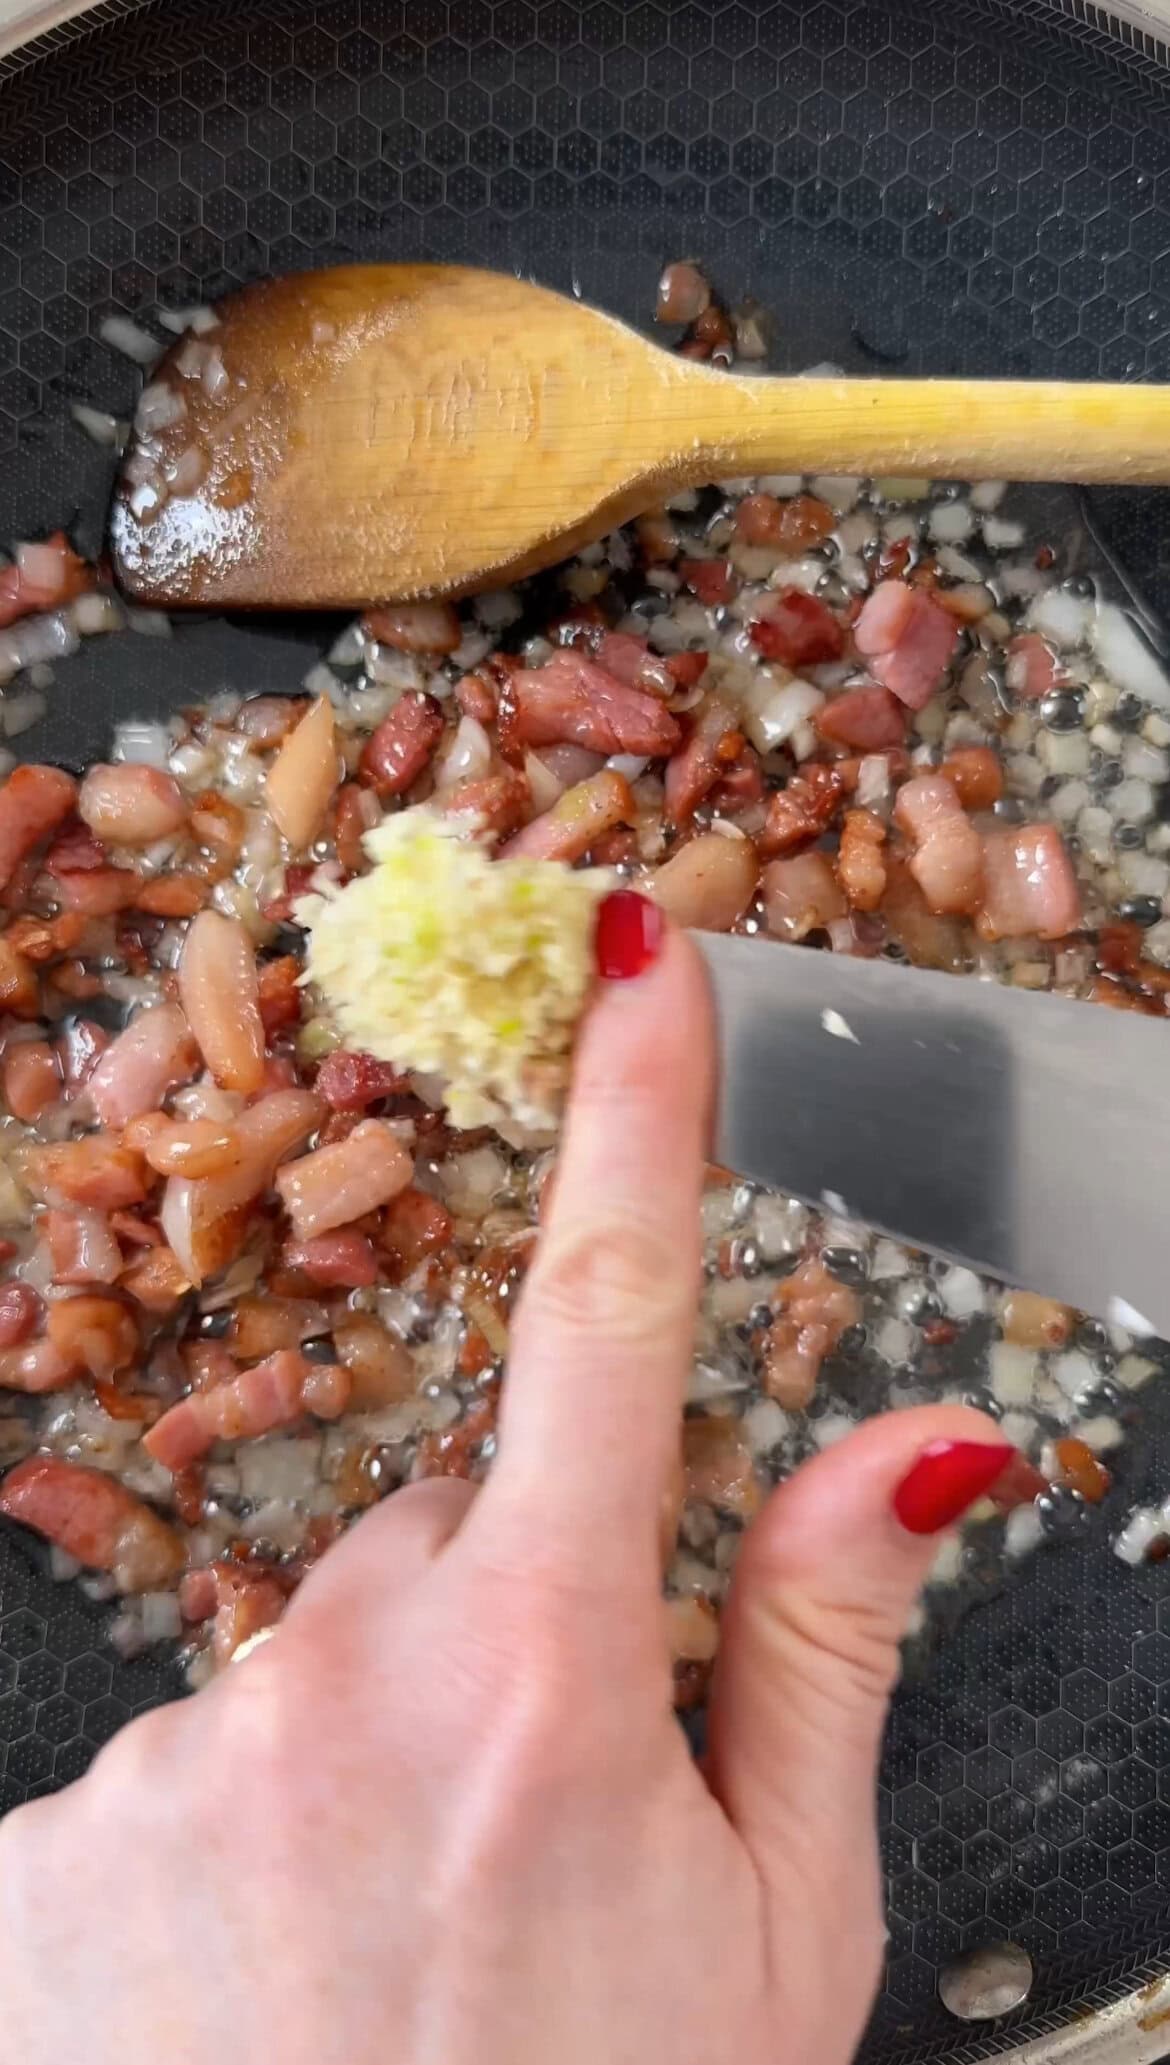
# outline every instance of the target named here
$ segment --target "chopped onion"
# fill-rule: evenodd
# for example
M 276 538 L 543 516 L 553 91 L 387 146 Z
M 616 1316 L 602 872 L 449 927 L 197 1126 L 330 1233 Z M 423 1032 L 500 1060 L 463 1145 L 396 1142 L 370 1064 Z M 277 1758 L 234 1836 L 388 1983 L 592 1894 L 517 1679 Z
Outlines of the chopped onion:
M 269 1436 L 241 1445 L 237 1453 L 240 1487 L 244 1495 L 260 1504 L 276 1501 L 308 1501 L 318 1482 L 321 1459 L 321 1441 L 319 1437 Z
M 186 415 L 186 404 L 181 394 L 164 380 L 158 380 L 145 385 L 139 398 L 134 419 L 135 429 L 143 436 L 150 437 L 180 421 Z
M 373 644 L 369 650 L 366 663 L 368 674 L 376 684 L 404 692 L 429 689 L 433 694 L 441 683 L 442 676 L 433 681 L 428 680 L 417 657 L 390 647 Z
M 776 1261 L 800 1252 L 807 1232 L 809 1215 L 807 1208 L 797 1200 L 772 1193 L 764 1193 L 756 1199 L 754 1210 L 754 1234 L 764 1261 Z
M 14 627 L 13 634 L 20 667 L 29 667 L 71 656 L 79 650 L 80 637 L 69 612 L 55 611 L 44 615 L 28 617 Z
M 974 516 L 968 503 L 962 500 L 937 504 L 930 514 L 927 526 L 929 536 L 938 543 L 949 545 L 960 545 L 970 537 L 974 528 Z
M 982 514 L 992 511 L 997 508 L 1006 491 L 1007 483 L 1002 480 L 990 480 L 973 485 L 970 496 L 972 506 Z
M 0 699 L 0 725 L 6 737 L 16 737 L 36 724 L 44 714 L 47 706 L 45 697 L 36 690 L 29 689 L 15 694 L 9 694 Z
M 1170 889 L 1170 862 L 1142 849 L 1122 851 L 1116 858 L 1116 868 L 1126 892 L 1131 895 L 1152 897 L 1160 901 Z
M 983 539 L 989 550 L 998 552 L 1018 549 L 1024 541 L 1024 529 L 1023 524 L 984 514 L 982 525 Z
M 163 611 L 151 609 L 134 608 L 127 611 L 127 623 L 129 629 L 143 636 L 162 638 L 169 638 L 172 634 L 172 625 L 169 616 Z
M 754 1455 L 766 1454 L 777 1447 L 790 1434 L 792 1424 L 789 1416 L 778 1403 L 765 1395 L 754 1401 L 743 1416 L 743 1433 Z
M 954 1319 L 964 1320 L 984 1311 L 986 1296 L 983 1284 L 971 1270 L 956 1266 L 946 1271 L 940 1279 L 937 1287 L 946 1312 Z
M 109 413 L 75 401 L 71 406 L 71 414 L 78 425 L 95 444 L 105 448 L 120 449 L 128 432 L 129 426 Z
M 115 314 L 103 319 L 99 331 L 101 338 L 112 347 L 141 366 L 152 366 L 160 356 L 162 347 L 150 333 L 127 317 Z
M 1162 708 L 1170 708 L 1170 681 L 1153 651 L 1139 633 L 1131 617 L 1115 604 L 1099 605 L 1092 623 L 1093 644 L 1102 666 L 1122 688 Z
M 525 753 L 524 768 L 536 813 L 540 814 L 552 808 L 564 792 L 564 785 L 536 752 L 530 751 Z
M 361 662 L 365 648 L 360 619 L 353 619 L 336 638 L 327 655 L 328 661 L 335 666 L 355 666 Z
M 1121 1531 L 1114 1541 L 1114 1552 L 1121 1560 L 1135 1567 L 1143 1563 L 1150 1548 L 1167 1530 L 1167 1519 L 1163 1512 L 1158 1509 L 1138 1507 L 1128 1517 Z
M 1062 1393 L 1070 1399 L 1075 1399 L 1092 1388 L 1096 1380 L 1095 1368 L 1088 1356 L 1079 1350 L 1070 1350 L 1054 1358 L 1050 1366 L 1050 1373 Z
M 1004 596 L 1022 599 L 1039 595 L 1047 589 L 1049 576 L 1037 569 L 1032 560 L 1006 562 L 998 569 L 997 578 Z
M 219 326 L 219 319 L 214 309 L 206 305 L 196 305 L 192 307 L 158 311 L 158 322 L 173 334 L 181 335 L 188 330 L 200 335 Z
M 776 688 L 772 671 L 761 669 L 756 676 L 750 696 L 745 698 L 743 712 L 745 728 L 752 743 L 761 752 L 768 752 L 792 739 L 799 729 L 825 703 L 825 696 L 820 690 L 799 679 L 793 679 Z
M 230 384 L 230 379 L 219 348 L 211 345 L 205 352 L 201 376 L 203 388 L 210 399 L 218 399 Z
M 891 778 L 888 757 L 883 754 L 871 754 L 863 757 L 859 765 L 856 797 L 858 806 L 884 815 L 889 806 L 891 795 Z
M 817 1448 L 824 1449 L 835 1445 L 846 1437 L 857 1423 L 854 1419 L 844 1413 L 824 1415 L 813 1423 L 810 1431 Z
M 169 766 L 173 740 L 166 725 L 146 720 L 131 720 L 116 726 L 111 756 L 112 760 L 151 766 L 167 772 Z
M 519 597 L 514 589 L 502 589 L 477 597 L 473 605 L 474 613 L 479 622 L 490 629 L 498 631 L 506 628 L 520 619 L 523 614 L 523 606 Z
M 436 777 L 436 788 L 443 790 L 464 779 L 478 779 L 487 774 L 491 766 L 492 752 L 491 742 L 481 723 L 471 715 L 462 715 Z
M 70 606 L 70 613 L 77 632 L 83 637 L 112 632 L 122 627 L 123 615 L 119 605 L 113 596 L 101 591 L 87 591 L 76 598 Z
M 196 335 L 187 336 L 178 352 L 174 362 L 177 370 L 184 378 L 201 378 L 208 348 Z
M 141 1616 L 135 1601 L 123 1608 L 109 1624 L 108 1639 L 120 1658 L 125 1661 L 131 1661 L 140 1654 L 145 1644 Z
M 491 651 L 492 641 L 486 632 L 471 626 L 464 626 L 461 641 L 449 657 L 453 666 L 465 672 L 477 666 Z
M 853 509 L 860 494 L 862 483 L 859 477 L 822 475 L 813 478 L 810 484 L 811 494 L 828 505 L 837 514 L 843 516 Z
M 686 1395 L 688 1403 L 693 1404 L 741 1392 L 751 1387 L 753 1381 L 751 1372 L 744 1359 L 725 1352 L 722 1356 L 698 1356 L 692 1363 Z M 754 1304 L 755 1300 L 751 1287 L 746 1285 L 746 1292 Z
M 1009 1514 L 1005 1523 L 1004 1538 L 1004 1553 L 1013 1560 L 1030 1553 L 1043 1542 L 1044 1534 L 1043 1520 L 1035 1504 L 1028 1504 L 1016 1508 Z
M 606 765 L 632 783 L 639 779 L 649 764 L 649 757 L 630 754 L 616 754 L 607 759 Z
M 177 1593 L 156 1591 L 143 1594 L 140 1600 L 142 1639 L 147 1644 L 179 1638 L 183 1629 Z
M 169 462 L 164 470 L 168 489 L 171 496 L 189 496 L 197 490 L 206 477 L 208 466 L 207 453 L 197 443 L 186 447 L 173 462 Z
M 913 1361 L 917 1344 L 915 1332 L 912 1326 L 902 1319 L 890 1314 L 879 1326 L 873 1338 L 873 1349 L 880 1358 L 895 1368 L 901 1368 Z

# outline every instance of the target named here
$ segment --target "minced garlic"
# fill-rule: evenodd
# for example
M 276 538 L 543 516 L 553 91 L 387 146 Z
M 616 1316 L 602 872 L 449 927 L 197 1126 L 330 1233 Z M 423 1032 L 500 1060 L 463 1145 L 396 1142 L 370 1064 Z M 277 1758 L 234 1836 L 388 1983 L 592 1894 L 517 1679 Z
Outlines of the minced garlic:
M 558 1116 L 574 1033 L 594 980 L 592 941 L 598 902 L 615 884 L 606 870 L 573 870 L 557 862 L 522 858 L 499 860 L 423 806 L 390 816 L 363 839 L 373 870 L 330 895 L 300 899 L 295 915 L 309 930 L 305 978 L 318 987 L 345 1043 L 405 1070 L 442 1079 L 449 1117 L 457 1127 L 515 1123 L 528 1128 L 547 1128 Z

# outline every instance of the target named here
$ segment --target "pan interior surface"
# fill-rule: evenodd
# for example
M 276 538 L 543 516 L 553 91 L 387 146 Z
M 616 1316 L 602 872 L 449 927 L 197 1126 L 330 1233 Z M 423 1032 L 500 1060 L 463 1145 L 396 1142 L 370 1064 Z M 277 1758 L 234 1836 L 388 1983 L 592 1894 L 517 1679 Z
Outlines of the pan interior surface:
M 1147 36 L 1112 34 L 1095 11 L 1044 0 L 970 0 L 956 12 L 876 0 L 293 0 L 106 0 L 94 13 L 0 62 L 0 540 L 71 524 L 83 549 L 98 547 L 111 465 L 70 417 L 72 400 L 131 415 L 139 376 L 100 340 L 102 318 L 198 304 L 273 271 L 358 260 L 443 261 L 513 270 L 646 326 L 662 262 L 694 256 L 731 302 L 754 296 L 776 319 L 772 367 L 1170 381 L 1170 55 Z M 1170 1415 L 1152 1385 L 1109 1501 L 1070 1542 L 1045 1549 L 909 1670 L 889 1730 L 880 1796 L 891 1935 L 888 1979 L 864 2053 L 869 2065 L 987 2058 L 1134 1983 L 1170 1946 L 1170 1566 L 1129 1569 L 1108 1548 L 1122 1512 L 1170 1489 Z M 76 1587 L 55 1585 L 24 1541 L 0 1541 L 0 1808 L 69 1780 L 128 1715 L 180 1688 L 165 1663 L 117 1660 Z M 61 672 L 26 752 L 77 766 L 104 752 L 113 723 L 233 686 L 294 690 L 329 633 L 320 621 L 184 623 L 163 653 L 148 639 L 93 640 Z M 966 1949 L 1007 1939 L 1030 1953 L 1037 1977 L 1027 2004 L 988 2030 L 954 2024 L 936 1998 L 938 1970 Z M 1170 615 L 1170 497 L 1101 494 L 1091 521 L 1154 609 Z

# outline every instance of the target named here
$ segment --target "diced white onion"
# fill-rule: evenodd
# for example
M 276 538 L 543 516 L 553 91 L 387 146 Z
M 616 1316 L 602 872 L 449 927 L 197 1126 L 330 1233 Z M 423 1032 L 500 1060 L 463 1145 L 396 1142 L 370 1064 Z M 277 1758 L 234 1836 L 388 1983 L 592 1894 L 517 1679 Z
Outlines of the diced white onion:
M 161 354 L 161 345 L 150 333 L 127 317 L 115 314 L 106 317 L 101 323 L 99 333 L 102 339 L 112 347 L 141 366 L 152 366 Z
M 998 552 L 1018 549 L 1024 539 L 1024 528 L 1022 524 L 985 514 L 982 524 L 983 539 L 989 550 Z
M 822 475 L 811 479 L 810 490 L 813 496 L 826 503 L 836 514 L 844 516 L 854 508 L 859 496 L 862 483 L 859 477 Z
M 219 326 L 219 319 L 214 309 L 205 305 L 158 311 L 158 322 L 173 334 L 180 335 L 189 330 L 200 336 Z
M 888 756 L 881 754 L 865 755 L 861 760 L 858 773 L 857 802 L 860 807 L 884 814 L 888 807 L 891 795 L 891 777 Z
M 28 617 L 14 627 L 13 635 L 21 667 L 30 667 L 39 663 L 49 663 L 71 656 L 79 650 L 80 638 L 74 622 L 66 611 L 55 611 L 46 614 Z
M 1019 1559 L 1035 1550 L 1044 1539 L 1043 1519 L 1034 1503 L 1015 1508 L 1006 1519 L 1004 1533 L 1004 1552 L 1012 1560 Z
M 1166 1532 L 1166 1521 L 1162 1512 L 1156 1509 L 1140 1507 L 1132 1511 L 1114 1542 L 1114 1552 L 1120 1559 L 1134 1567 L 1141 1565 L 1154 1542 Z
M 1022 1408 L 1033 1404 L 1037 1371 L 1036 1357 L 1033 1352 L 1005 1341 L 996 1341 L 989 1350 L 989 1383 L 993 1397 L 1004 1407 Z
M 138 608 L 128 609 L 126 620 L 129 629 L 141 636 L 160 638 L 171 638 L 173 628 L 169 616 L 161 610 Z
M 1007 483 L 1002 480 L 990 480 L 975 484 L 972 488 L 970 498 L 972 505 L 982 514 L 996 509 L 1006 491 Z
M 564 785 L 536 752 L 530 750 L 525 753 L 524 768 L 536 814 L 541 814 L 552 808 L 564 791 Z
M 1074 1400 L 1084 1392 L 1091 1388 L 1096 1379 L 1094 1366 L 1088 1357 L 1081 1350 L 1070 1350 L 1054 1358 L 1050 1366 L 1050 1372 L 1060 1390 L 1067 1397 Z
M 743 1432 L 753 1455 L 763 1455 L 776 1448 L 792 1430 L 789 1416 L 775 1400 L 765 1396 L 755 1400 L 743 1416 Z
M 938 1546 L 926 1580 L 927 1584 L 932 1586 L 956 1584 L 962 1574 L 964 1561 L 965 1549 L 961 1535 L 956 1531 L 945 1536 Z
M 1149 896 L 1161 900 L 1170 888 L 1170 862 L 1140 849 L 1123 851 L 1116 856 L 1116 869 L 1126 890 L 1130 895 Z
M 474 613 L 479 622 L 490 629 L 499 631 L 518 621 L 523 614 L 523 606 L 519 597 L 514 589 L 500 589 L 477 597 L 473 605 Z
M 181 394 L 164 380 L 147 383 L 139 397 L 134 419 L 135 429 L 143 436 L 148 438 L 180 421 L 186 415 L 186 404 Z
M 1155 815 L 1156 801 L 1154 790 L 1146 779 L 1131 777 L 1104 792 L 1104 806 L 1118 823 L 1144 824 Z
M 1115 1381 L 1124 1389 L 1132 1391 L 1142 1388 L 1157 1371 L 1157 1365 L 1146 1358 L 1137 1354 L 1131 1353 L 1124 1356 L 1119 1362 L 1115 1371 Z
M 7 737 L 16 737 L 36 724 L 44 714 L 47 706 L 45 697 L 36 690 L 29 690 L 6 694 L 0 701 L 0 726 Z
M 121 628 L 123 621 L 121 608 L 114 597 L 102 591 L 87 591 L 75 599 L 69 607 L 73 623 L 80 637 L 104 634 Z
M 753 1220 L 754 1236 L 765 1262 L 777 1261 L 800 1251 L 806 1235 L 809 1218 L 807 1208 L 797 1200 L 772 1193 L 764 1193 L 756 1199 Z
M 488 735 L 477 719 L 468 715 L 462 715 L 437 774 L 436 787 L 442 791 L 465 779 L 477 779 L 487 774 L 491 766 L 492 748 Z
M 260 1503 L 281 1500 L 307 1502 L 318 1483 L 321 1460 L 321 1442 L 319 1438 L 270 1436 L 260 1440 L 241 1444 L 237 1452 L 240 1487 L 245 1497 Z
M 1170 708 L 1170 680 L 1152 650 L 1140 635 L 1129 615 L 1115 604 L 1104 603 L 1097 608 L 1092 625 L 1093 644 L 1102 667 L 1122 688 L 1162 708 Z
M 846 1437 L 857 1423 L 846 1414 L 826 1414 L 813 1423 L 810 1431 L 816 1446 L 822 1450 L 835 1445 Z
M 957 1266 L 946 1271 L 938 1283 L 938 1291 L 946 1311 L 954 1319 L 968 1319 L 983 1311 L 986 1301 L 985 1289 L 979 1278 L 970 1270 Z
M 1065 589 L 1045 589 L 1028 608 L 1027 629 L 1037 632 L 1051 644 L 1065 650 L 1083 643 L 1092 630 L 1097 607 L 1088 595 L 1069 595 Z
M 974 516 L 968 503 L 962 500 L 937 504 L 930 513 L 927 526 L 930 537 L 937 542 L 949 545 L 961 545 L 971 536 L 974 528 Z
M 776 688 L 772 671 L 760 669 L 752 683 L 750 693 L 743 698 L 744 727 L 753 745 L 761 752 L 768 752 L 790 740 L 798 730 L 825 702 L 825 696 L 820 690 L 801 680 L 793 679 Z
M 904 1320 L 892 1315 L 884 1319 L 874 1334 L 872 1345 L 876 1354 L 883 1360 L 895 1368 L 901 1368 L 913 1360 L 916 1343 L 915 1330 Z
M 160 1591 L 144 1593 L 141 1598 L 141 1624 L 143 1641 L 148 1645 L 160 1641 L 178 1639 L 182 1631 L 182 1623 L 177 1593 Z
M 210 399 L 217 399 L 230 384 L 230 379 L 220 351 L 216 346 L 207 347 L 202 368 L 201 377 L 202 386 Z
M 169 728 L 164 724 L 147 720 L 130 720 L 116 726 L 111 754 L 112 760 L 145 765 L 166 771 L 170 764 L 173 741 Z
M 71 414 L 75 422 L 95 444 L 104 448 L 119 449 L 125 440 L 129 427 L 109 413 L 75 401 L 71 406 Z

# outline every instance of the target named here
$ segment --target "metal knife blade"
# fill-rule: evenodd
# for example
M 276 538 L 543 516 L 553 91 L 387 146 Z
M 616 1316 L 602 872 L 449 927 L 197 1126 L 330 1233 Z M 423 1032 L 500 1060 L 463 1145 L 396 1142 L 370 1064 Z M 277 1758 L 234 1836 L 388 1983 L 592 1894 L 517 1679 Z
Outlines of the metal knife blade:
M 727 935 L 695 934 L 713 980 L 723 1051 L 717 1158 L 739 1171 L 995 1277 L 1052 1296 L 1101 1318 L 1170 1338 L 1170 1205 L 1165 1174 L 1170 1151 L 1170 1027 L 1150 1018 L 978 981 Z

